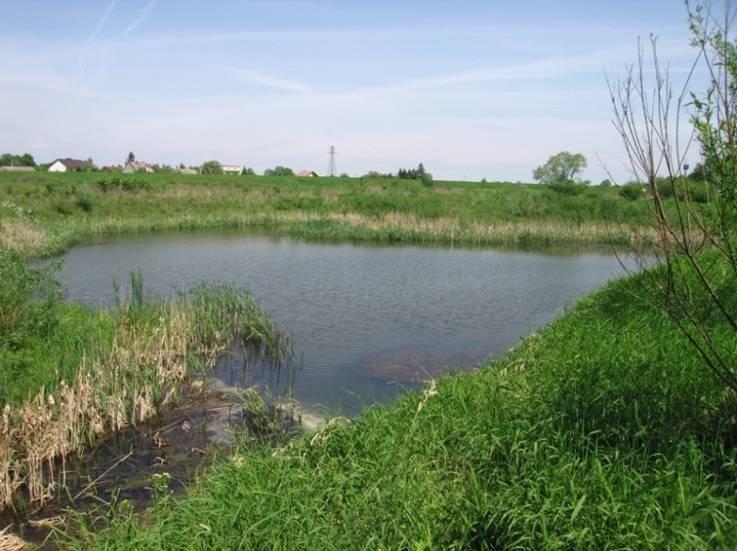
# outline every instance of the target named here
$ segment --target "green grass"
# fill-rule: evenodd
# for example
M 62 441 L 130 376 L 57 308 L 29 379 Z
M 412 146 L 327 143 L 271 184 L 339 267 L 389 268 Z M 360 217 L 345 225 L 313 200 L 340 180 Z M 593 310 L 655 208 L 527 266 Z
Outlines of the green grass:
M 436 182 L 431 188 L 416 181 L 246 176 L 116 175 L 100 173 L 55 174 L 51 173 L 0 173 L 0 244 L 34 255 L 56 253 L 85 238 L 124 232 L 187 229 L 263 228 L 306 238 L 478 244 L 629 243 L 634 232 L 647 227 L 650 213 L 647 201 L 626 201 L 612 188 L 590 187 L 577 196 L 558 193 L 545 186 L 524 184 Z
M 580 301 L 575 308 L 539 334 L 530 335 L 511 355 L 475 373 L 449 376 L 420 393 L 409 393 L 392 405 L 371 407 L 355 422 L 336 420 L 319 432 L 278 448 L 248 445 L 216 464 L 182 499 L 161 498 L 145 519 L 135 518 L 122 506 L 105 533 L 84 532 L 63 544 L 84 549 L 574 549 L 734 549 L 737 545 L 737 459 L 735 451 L 734 399 L 705 370 L 691 348 L 666 318 L 637 300 L 652 273 L 621 280 Z M 735 350 L 735 337 L 713 320 L 719 346 Z

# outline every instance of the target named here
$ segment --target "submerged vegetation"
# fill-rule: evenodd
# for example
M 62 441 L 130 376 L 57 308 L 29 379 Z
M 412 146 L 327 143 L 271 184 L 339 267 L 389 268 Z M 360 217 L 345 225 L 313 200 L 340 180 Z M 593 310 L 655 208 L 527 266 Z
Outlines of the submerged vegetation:
M 143 522 L 121 509 L 103 536 L 91 534 L 67 545 L 109 549 L 148 548 L 246 549 L 255 548 L 395 549 L 400 548 L 444 549 L 641 548 L 733 549 L 737 543 L 737 458 L 733 446 L 735 401 L 715 377 L 703 376 L 700 357 L 663 313 L 645 307 L 635 298 L 654 272 L 622 280 L 579 302 L 575 308 L 539 334 L 529 336 L 510 356 L 474 373 L 446 377 L 428 385 L 424 392 L 407 394 L 393 405 L 371 407 L 354 423 L 336 418 L 316 433 L 274 449 L 268 446 L 244 447 L 214 466 L 184 498 L 161 501 L 151 520 Z M 737 346 L 734 336 L 719 331 L 722 323 L 715 319 L 713 328 L 725 350 Z
M 219 285 L 201 286 L 170 301 L 144 297 L 140 277 L 134 277 L 131 297 L 121 301 L 116 309 L 91 310 L 85 307 L 60 303 L 51 271 L 29 269 L 20 255 L 0 248 L 0 387 L 2 418 L 0 425 L 0 509 L 12 506 L 23 508 L 23 500 L 41 504 L 64 485 L 63 472 L 55 473 L 55 460 L 71 453 L 81 451 L 100 434 L 144 421 L 177 398 L 182 383 L 188 380 L 196 370 L 211 367 L 217 356 L 238 337 L 246 344 L 262 347 L 266 353 L 281 353 L 282 344 L 275 328 L 246 292 Z
M 623 200 L 614 188 L 586 186 L 577 194 L 561 194 L 547 186 L 504 183 L 470 183 L 436 182 L 431 188 L 413 180 L 237 176 L 147 174 L 123 175 L 96 173 L 0 173 L 0 245 L 34 256 L 60 252 L 82 239 L 125 232 L 206 229 L 263 229 L 311 239 L 344 239 L 394 242 L 487 245 L 540 245 L 569 243 L 626 244 L 650 238 L 648 202 Z

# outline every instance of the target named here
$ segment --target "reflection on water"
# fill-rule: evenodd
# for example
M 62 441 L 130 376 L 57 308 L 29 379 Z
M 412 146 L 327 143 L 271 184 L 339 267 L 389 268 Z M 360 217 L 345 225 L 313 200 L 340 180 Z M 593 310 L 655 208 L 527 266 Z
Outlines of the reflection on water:
M 126 283 L 130 271 L 141 270 L 146 291 L 170 295 L 205 281 L 221 281 L 248 288 L 282 331 L 291 335 L 295 354 L 293 362 L 278 369 L 233 351 L 219 362 L 215 375 L 227 386 L 255 386 L 277 396 L 290 392 L 308 408 L 324 407 L 334 412 L 354 413 L 364 404 L 388 399 L 424 379 L 477 364 L 490 355 L 503 354 L 533 328 L 547 323 L 577 298 L 623 272 L 617 257 L 605 251 L 582 251 L 530 252 L 509 250 L 461 249 L 304 243 L 287 238 L 225 234 L 176 234 L 133 237 L 78 246 L 65 254 L 60 276 L 69 299 L 95 306 L 114 302 L 113 280 Z

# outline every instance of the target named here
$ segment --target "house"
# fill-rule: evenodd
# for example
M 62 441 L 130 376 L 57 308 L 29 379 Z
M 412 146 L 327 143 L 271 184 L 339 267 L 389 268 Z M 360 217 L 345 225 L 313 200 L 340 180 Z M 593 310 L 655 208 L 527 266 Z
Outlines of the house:
M 235 165 L 222 165 L 221 167 L 224 175 L 225 174 L 236 175 L 240 175 L 242 171 L 242 167 Z
M 195 175 L 199 173 L 197 169 L 193 168 L 180 168 L 176 171 L 180 174 L 185 175 Z
M 301 177 L 310 177 L 315 178 L 313 177 L 318 177 L 318 175 L 315 171 L 309 170 L 302 170 L 297 173 L 296 176 Z
M 130 161 L 125 164 L 122 170 L 122 172 L 127 174 L 136 172 L 140 172 L 153 173 L 154 171 L 152 167 L 148 163 L 141 161 Z
M 86 165 L 86 162 L 78 159 L 64 158 L 66 159 L 57 159 L 49 166 L 48 171 L 51 172 L 71 172 L 80 171 L 84 169 Z

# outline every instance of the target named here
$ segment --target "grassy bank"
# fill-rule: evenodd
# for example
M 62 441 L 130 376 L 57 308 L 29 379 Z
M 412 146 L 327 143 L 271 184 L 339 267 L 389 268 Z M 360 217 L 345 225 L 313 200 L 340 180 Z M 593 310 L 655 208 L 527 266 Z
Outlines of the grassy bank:
M 564 195 L 545 186 L 504 183 L 493 184 L 437 182 L 430 188 L 417 181 L 246 176 L 116 175 L 104 173 L 0 173 L 0 245 L 33 255 L 52 254 L 86 238 L 125 232 L 188 229 L 267 229 L 304 238 L 495 245 L 543 245 L 569 243 L 627 244 L 648 234 L 649 206 L 645 200 L 629 201 L 619 196 L 616 188 L 591 187 L 577 195 Z
M 11 506 L 24 508 L 27 502 L 36 504 L 50 498 L 63 482 L 63 473 L 55 473 L 55 459 L 82 450 L 101 434 L 146 420 L 176 398 L 182 384 L 197 370 L 211 366 L 218 355 L 237 338 L 274 352 L 280 348 L 279 335 L 247 293 L 222 286 L 203 286 L 173 300 L 145 299 L 140 279 L 134 278 L 133 293 L 115 309 L 91 310 L 82 306 L 61 304 L 51 270 L 30 270 L 20 255 L 0 248 L 0 406 L 3 415 L 0 424 L 0 509 Z
M 122 507 L 107 532 L 64 543 L 73 547 L 108 549 L 484 549 L 733 549 L 737 544 L 737 457 L 734 446 L 734 400 L 704 369 L 696 355 L 667 319 L 637 301 L 651 273 L 616 282 L 578 303 L 577 307 L 539 334 L 529 336 L 511 355 L 475 373 L 447 377 L 388 406 L 370 407 L 357 422 L 335 420 L 318 433 L 276 449 L 245 447 L 213 468 L 182 500 L 161 496 L 148 520 L 135 519 Z M 737 343 L 717 326 L 718 346 L 733 350 Z

